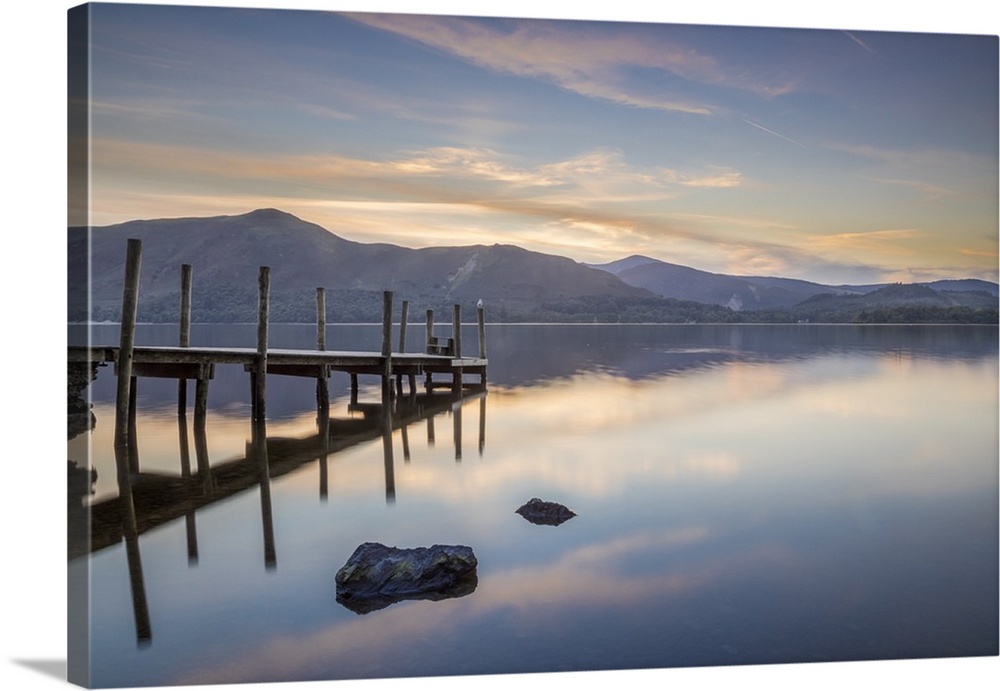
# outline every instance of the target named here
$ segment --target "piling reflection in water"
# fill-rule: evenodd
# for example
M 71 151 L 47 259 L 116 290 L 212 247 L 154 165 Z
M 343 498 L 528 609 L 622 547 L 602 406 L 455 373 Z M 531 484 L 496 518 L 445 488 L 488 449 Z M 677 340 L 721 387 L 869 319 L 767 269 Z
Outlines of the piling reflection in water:
M 143 472 L 137 455 L 142 441 L 136 433 L 132 443 L 137 453 L 124 459 L 131 472 L 119 476 L 118 496 L 103 499 L 84 508 L 80 482 L 70 484 L 69 505 L 76 508 L 70 513 L 70 559 L 125 542 L 137 642 L 147 646 L 153 639 L 139 544 L 141 534 L 184 517 L 189 566 L 197 567 L 199 559 L 196 512 L 256 487 L 259 493 L 264 569 L 270 571 L 278 568 L 271 487 L 272 479 L 292 472 L 303 466 L 316 462 L 319 476 L 319 500 L 328 501 L 330 462 L 336 453 L 379 440 L 383 447 L 386 505 L 396 503 L 393 433 L 399 429 L 404 440 L 404 454 L 408 463 L 411 457 L 406 427 L 425 420 L 431 430 L 434 416 L 451 414 L 456 417 L 455 458 L 461 458 L 460 416 L 463 404 L 479 399 L 480 454 L 485 445 L 485 391 L 449 393 L 423 393 L 400 397 L 390 396 L 388 403 L 349 403 L 347 418 L 332 418 L 328 405 L 317 407 L 316 434 L 303 438 L 268 437 L 266 418 L 251 421 L 251 440 L 246 444 L 244 457 L 210 464 L 204 416 L 197 416 L 194 428 L 197 469 L 192 468 L 186 414 L 178 414 L 179 475 L 172 476 L 157 472 Z M 81 530 L 89 516 L 89 531 Z

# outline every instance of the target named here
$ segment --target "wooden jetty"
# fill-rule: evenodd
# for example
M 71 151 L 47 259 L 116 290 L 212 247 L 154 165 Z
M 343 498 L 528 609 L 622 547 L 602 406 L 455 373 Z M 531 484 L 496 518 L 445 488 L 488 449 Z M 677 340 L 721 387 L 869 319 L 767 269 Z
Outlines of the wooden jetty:
M 141 245 L 140 240 L 128 240 L 119 345 L 69 346 L 69 363 L 114 364 L 118 383 L 116 407 L 116 447 L 127 448 L 128 429 L 135 416 L 136 377 L 174 378 L 179 380 L 179 407 L 184 405 L 187 380 L 196 380 L 195 419 L 203 415 L 208 385 L 218 364 L 241 364 L 250 376 L 253 419 L 264 419 L 266 412 L 266 374 L 317 378 L 317 395 L 321 408 L 328 405 L 326 381 L 332 371 L 350 373 L 352 396 L 356 401 L 359 374 L 381 376 L 384 396 L 393 396 L 392 379 L 396 380 L 395 392 L 402 393 L 402 379 L 407 377 L 411 394 L 415 389 L 416 376 L 423 376 L 426 390 L 448 385 L 456 392 L 466 386 L 464 379 L 468 375 L 478 378 L 476 387 L 485 389 L 488 363 L 485 345 L 485 317 L 481 304 L 477 309 L 479 352 L 477 357 L 462 356 L 460 305 L 454 305 L 451 336 L 435 336 L 433 310 L 426 310 L 426 341 L 423 353 L 404 352 L 409 302 L 404 300 L 399 328 L 399 349 L 394 351 L 391 346 L 393 301 L 393 291 L 383 291 L 382 341 L 380 350 L 367 352 L 325 350 L 325 290 L 317 287 L 317 348 L 313 350 L 276 349 L 268 347 L 270 268 L 260 266 L 257 335 L 256 347 L 226 348 L 194 346 L 190 344 L 191 265 L 182 266 L 180 329 L 179 346 L 139 346 L 135 344 L 135 331 Z M 447 381 L 434 381 L 435 375 L 446 375 Z
M 119 343 L 68 347 L 69 366 L 94 366 L 113 364 L 117 381 L 114 444 L 120 503 L 111 522 L 121 525 L 127 536 L 135 537 L 139 528 L 134 503 L 133 480 L 146 484 L 139 471 L 136 431 L 137 379 L 147 377 L 178 379 L 178 416 L 186 415 L 188 380 L 195 380 L 194 425 L 196 439 L 203 436 L 206 422 L 208 386 L 217 365 L 241 365 L 250 377 L 251 414 L 256 438 L 266 441 L 266 379 L 269 374 L 316 378 L 317 409 L 320 418 L 329 417 L 328 379 L 332 372 L 347 372 L 351 379 L 351 403 L 357 405 L 359 375 L 379 376 L 382 384 L 382 410 L 389 410 L 389 404 L 403 393 L 403 377 L 408 378 L 410 397 L 416 395 L 416 377 L 422 376 L 427 393 L 446 386 L 458 397 L 468 390 L 485 392 L 487 379 L 484 312 L 480 304 L 477 309 L 479 348 L 478 357 L 462 356 L 460 306 L 454 306 L 450 336 L 435 335 L 433 310 L 426 310 L 426 341 L 422 352 L 404 352 L 409 302 L 404 301 L 399 326 L 399 348 L 392 349 L 393 292 L 383 291 L 382 348 L 366 352 L 326 350 L 325 290 L 317 287 L 317 346 L 315 350 L 273 348 L 268 345 L 270 268 L 260 266 L 256 347 L 203 347 L 190 344 L 192 266 L 182 265 L 180 329 L 178 346 L 143 346 L 135 344 L 135 332 L 142 242 L 130 238 L 127 247 Z M 475 377 L 474 383 L 466 383 L 465 376 Z

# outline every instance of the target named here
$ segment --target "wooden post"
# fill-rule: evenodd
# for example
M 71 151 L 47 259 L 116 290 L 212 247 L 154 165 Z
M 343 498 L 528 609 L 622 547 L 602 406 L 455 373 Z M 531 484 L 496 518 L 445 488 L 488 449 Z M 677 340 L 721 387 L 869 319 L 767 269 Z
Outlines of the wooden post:
M 479 346 L 479 357 L 484 360 L 486 359 L 485 311 L 481 299 L 477 305 L 477 315 Z M 487 382 L 486 366 L 482 364 L 480 375 L 480 384 L 485 389 Z
M 326 346 L 326 314 L 325 289 L 317 286 L 316 291 L 317 319 L 317 350 L 324 351 Z
M 403 300 L 401 310 L 398 353 L 405 353 L 406 333 L 408 318 L 408 314 L 409 300 Z M 403 393 L 402 377 L 402 373 L 398 373 L 396 379 L 396 384 L 397 394 L 401 397 Z
M 139 457 L 137 437 L 137 377 L 130 377 L 129 398 L 128 425 L 128 450 L 129 466 L 132 473 L 139 473 Z
M 383 359 L 382 386 L 383 402 L 386 404 L 392 393 L 392 389 L 390 381 L 392 369 L 391 348 L 392 318 L 393 291 L 383 291 L 383 314 L 381 355 Z
M 317 286 L 316 293 L 317 317 L 317 350 L 324 351 L 326 346 L 326 318 L 325 289 Z M 316 383 L 316 392 L 318 412 L 321 418 L 328 413 L 329 406 L 328 375 L 328 370 L 326 366 L 321 366 L 320 373 Z
M 454 351 L 451 355 L 456 359 L 461 357 L 461 305 L 455 304 L 453 310 L 453 335 Z M 453 369 L 453 377 L 452 388 L 456 393 L 461 391 L 462 385 L 462 370 L 460 366 Z
M 426 343 L 425 348 L 425 353 L 429 355 L 432 351 L 431 345 L 433 339 L 434 317 L 434 313 L 433 309 L 427 309 L 426 312 L 425 339 Z M 426 391 L 430 392 L 433 386 L 432 375 L 430 371 L 425 372 L 425 387 Z
M 188 348 L 190 344 L 191 309 L 192 269 L 191 264 L 183 264 L 181 268 L 181 294 L 179 340 L 179 346 Z M 186 415 L 187 391 L 187 378 L 181 378 L 178 383 L 178 415 Z
M 454 350 L 453 357 L 458 358 L 462 357 L 461 344 L 461 304 L 455 304 L 453 310 L 453 324 Z
M 207 494 L 214 488 L 215 482 L 213 478 L 209 455 L 206 428 L 204 421 L 204 416 L 199 416 L 196 408 L 195 421 L 193 430 L 194 434 L 197 469 L 198 476 L 201 481 L 203 491 Z
M 141 240 L 128 238 L 123 292 L 118 370 L 114 443 L 120 507 L 122 511 L 122 523 L 125 540 L 137 636 L 140 643 L 144 644 L 152 638 L 138 543 L 137 523 L 133 499 L 129 454 L 135 431 L 130 429 L 134 403 L 134 394 L 132 370 L 141 258 Z
M 132 369 L 141 257 L 141 240 L 128 238 L 121 317 L 120 344 L 118 362 L 116 408 L 114 443 L 120 498 L 125 519 L 135 523 L 129 459 L 129 433 Z
M 408 317 L 408 313 L 409 301 L 403 299 L 401 310 L 399 345 L 398 352 L 402 353 L 405 352 L 406 332 Z
M 270 267 L 262 266 L 259 270 L 259 290 L 257 336 L 256 376 L 252 377 L 253 383 L 253 420 L 258 421 L 264 421 L 266 414 L 266 379 L 269 311 L 269 297 Z
M 479 345 L 479 356 L 482 360 L 486 358 L 485 324 L 484 308 L 481 300 L 477 306 L 477 316 Z

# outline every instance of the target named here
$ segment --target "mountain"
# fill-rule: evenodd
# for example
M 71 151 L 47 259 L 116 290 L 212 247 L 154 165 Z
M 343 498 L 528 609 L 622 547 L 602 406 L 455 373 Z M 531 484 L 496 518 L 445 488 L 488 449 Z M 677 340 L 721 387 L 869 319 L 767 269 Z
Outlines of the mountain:
M 487 304 L 487 318 L 493 321 L 714 322 L 860 321 L 997 321 L 997 284 L 969 279 L 908 286 L 828 286 L 796 279 L 715 274 L 638 255 L 595 267 L 564 258 L 500 244 L 413 249 L 384 243 L 359 243 L 340 237 L 317 225 L 276 209 L 261 209 L 243 215 L 132 221 L 104 227 L 73 227 L 68 229 L 69 320 L 119 320 L 127 239 L 142 240 L 138 317 L 141 321 L 177 322 L 179 315 L 181 265 L 193 267 L 192 319 L 197 322 L 255 322 L 259 266 L 270 266 L 270 316 L 274 322 L 314 322 L 316 287 L 325 287 L 328 322 L 380 321 L 383 289 L 395 291 L 396 301 L 409 300 L 411 321 L 421 321 L 424 309 L 430 308 L 449 321 L 453 304 L 459 303 L 469 319 L 479 298 Z
M 815 296 L 831 296 L 847 298 L 864 295 L 885 288 L 888 284 L 830 286 L 797 279 L 753 276 L 736 276 L 706 272 L 638 255 L 634 255 L 614 262 L 591 266 L 611 273 L 630 285 L 643 288 L 663 297 L 727 306 L 735 311 L 784 310 L 792 308 Z M 955 305 L 996 306 L 998 284 L 974 279 L 961 279 L 915 284 L 943 294 L 964 293 L 981 293 L 994 299 L 960 298 L 942 298 L 941 307 L 949 303 Z M 862 303 L 844 301 L 845 305 Z
M 544 303 L 604 296 L 625 300 L 654 298 L 648 291 L 628 285 L 612 275 L 562 257 L 533 252 L 509 245 L 442 247 L 412 249 L 388 244 L 353 242 L 282 211 L 264 208 L 244 215 L 135 221 L 95 228 L 71 227 L 68 234 L 70 319 L 82 319 L 86 314 L 86 286 L 88 241 L 91 277 L 91 313 L 93 320 L 116 319 L 120 308 L 127 239 L 136 238 L 142 241 L 139 299 L 140 320 L 177 321 L 182 263 L 193 265 L 192 318 L 196 321 L 255 321 L 259 266 L 270 266 L 271 314 L 276 321 L 310 321 L 315 319 L 315 288 L 325 287 L 330 321 L 377 321 L 380 317 L 382 290 L 394 290 L 397 302 L 409 299 L 416 309 L 427 307 L 449 311 L 452 303 L 464 304 L 469 311 L 480 297 L 490 306 L 493 317 L 504 319 L 532 313 Z

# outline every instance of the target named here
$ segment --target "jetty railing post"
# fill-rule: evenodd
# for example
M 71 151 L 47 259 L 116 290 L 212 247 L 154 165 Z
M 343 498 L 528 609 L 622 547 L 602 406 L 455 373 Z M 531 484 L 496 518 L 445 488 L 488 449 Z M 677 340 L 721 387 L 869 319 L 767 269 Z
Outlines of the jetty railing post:
M 184 347 L 190 347 L 191 307 L 192 269 L 191 264 L 182 264 L 181 269 L 181 300 L 180 309 L 179 346 Z M 187 395 L 187 378 L 181 378 L 178 383 L 178 415 L 182 416 L 186 415 Z
M 485 311 L 483 306 L 481 303 L 477 305 L 477 320 L 478 328 L 479 350 L 479 356 L 482 360 L 486 358 L 485 324 Z
M 485 317 L 485 311 L 481 299 L 477 305 L 477 317 L 479 345 L 479 358 L 485 360 L 486 358 Z M 481 386 L 485 388 L 487 382 L 486 367 L 482 364 L 480 379 Z
M 130 413 L 132 406 L 132 371 L 141 259 L 141 241 L 137 239 L 128 239 L 122 303 L 120 341 L 118 361 L 116 408 L 114 442 L 118 482 L 124 517 L 127 521 L 136 522 L 132 497 L 131 474 L 129 458 L 130 422 Z
M 316 294 L 317 322 L 317 350 L 324 351 L 326 347 L 326 312 L 325 289 L 321 287 L 316 287 Z
M 399 340 L 399 345 L 398 352 L 401 353 L 405 352 L 406 332 L 408 317 L 408 313 L 409 301 L 403 299 L 401 309 Z M 402 373 L 398 373 L 396 383 L 398 395 L 402 396 L 403 391 L 402 384 Z
M 404 300 L 403 299 L 401 309 L 399 344 L 398 352 L 402 353 L 405 352 L 406 336 L 409 302 L 408 300 Z
M 266 413 L 266 381 L 268 334 L 270 267 L 262 266 L 259 270 L 259 288 L 256 363 L 252 377 L 253 383 L 253 407 L 252 414 L 254 421 L 261 421 L 265 419 Z
M 426 309 L 426 342 L 425 353 L 430 354 L 432 351 L 434 320 L 434 313 L 433 309 Z
M 326 312 L 325 289 L 317 286 L 316 293 L 317 325 L 317 350 L 324 351 L 326 347 Z M 320 365 L 320 374 L 317 378 L 316 387 L 317 404 L 320 419 L 329 411 L 328 371 L 327 366 Z
M 383 359 L 382 384 L 383 403 L 387 403 L 392 391 L 391 382 L 392 365 L 391 350 L 392 316 L 393 291 L 383 291 L 383 309 L 382 340 L 381 355 Z
M 461 308 L 460 304 L 455 304 L 453 310 L 453 335 L 454 351 L 452 354 L 453 358 L 457 359 L 461 358 Z M 461 391 L 462 383 L 462 369 L 459 365 L 453 368 L 453 378 L 452 387 L 455 392 Z
M 434 323 L 434 313 L 433 309 L 426 309 L 425 335 L 425 354 L 432 354 L 433 333 Z M 425 374 L 425 388 L 429 393 L 432 389 L 432 373 L 428 370 Z

